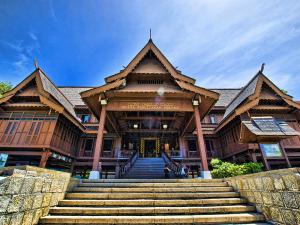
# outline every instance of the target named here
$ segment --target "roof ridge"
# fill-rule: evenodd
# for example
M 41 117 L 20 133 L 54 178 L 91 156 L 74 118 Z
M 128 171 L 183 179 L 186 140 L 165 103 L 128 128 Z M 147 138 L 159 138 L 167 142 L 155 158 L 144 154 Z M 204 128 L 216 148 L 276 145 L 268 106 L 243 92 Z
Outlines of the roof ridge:
M 213 90 L 240 90 L 244 88 L 245 87 L 241 87 L 239 88 L 208 88 L 206 89 Z
M 115 75 L 111 76 L 105 78 L 105 83 L 109 83 L 114 81 L 125 77 L 134 70 L 141 60 L 146 56 L 149 51 L 152 51 L 157 58 L 174 79 L 182 79 L 183 81 L 195 84 L 196 80 L 193 78 L 178 72 L 176 68 L 174 66 L 168 59 L 153 42 L 154 41 L 148 41 L 144 47 L 138 52 L 128 64 L 122 71 Z M 169 69 L 167 68 L 170 67 Z
M 69 100 L 59 89 L 52 81 L 40 67 L 39 66 L 38 70 L 43 73 L 43 74 L 49 81 L 53 86 L 54 84 L 54 87 L 58 90 L 61 95 L 62 93 L 62 95 L 73 107 L 74 109 L 74 106 Z
M 94 88 L 98 86 L 76 86 L 72 85 L 70 86 L 57 86 L 57 88 Z
M 227 106 L 226 108 L 228 108 L 240 95 L 251 83 L 253 81 L 260 75 L 261 75 L 261 71 L 259 70 L 250 80 L 242 89 L 241 87 L 241 90 L 231 101 Z

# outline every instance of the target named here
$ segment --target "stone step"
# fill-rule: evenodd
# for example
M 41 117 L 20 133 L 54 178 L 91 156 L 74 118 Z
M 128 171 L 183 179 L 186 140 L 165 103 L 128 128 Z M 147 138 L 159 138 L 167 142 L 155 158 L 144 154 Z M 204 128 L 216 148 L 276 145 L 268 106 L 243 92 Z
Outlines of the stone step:
M 170 215 L 156 216 L 55 216 L 47 216 L 40 219 L 40 224 L 193 224 L 222 223 L 226 223 L 257 222 L 264 220 L 264 216 L 260 214 L 256 213 L 235 213 L 233 214 L 229 214 L 199 215 L 176 215 L 168 216 Z
M 239 205 L 227 205 L 225 206 L 217 206 L 195 207 L 116 207 L 110 208 L 104 207 L 106 208 L 84 207 L 57 207 L 51 208 L 49 213 L 52 215 L 56 214 L 73 215 L 129 215 L 127 214 L 134 215 L 146 215 L 153 214 L 151 215 L 168 214 L 207 214 L 216 213 L 251 212 L 255 211 L 255 206 Z
M 150 183 L 152 182 L 146 183 L 121 183 L 103 183 L 105 182 L 99 183 L 95 182 L 95 183 L 88 182 L 84 182 L 79 184 L 80 187 L 228 187 L 228 185 L 226 182 L 206 183 L 160 183 Z
M 200 198 L 215 198 L 238 197 L 239 195 L 238 193 L 234 192 L 224 192 L 202 193 L 145 193 L 139 192 L 141 193 L 70 193 L 66 194 L 66 198 L 69 199 L 177 199 Z
M 128 172 L 135 172 L 148 174 L 149 173 L 158 173 L 156 172 L 162 173 L 164 172 L 163 168 L 159 169 L 161 168 L 156 169 L 148 168 L 144 168 L 143 170 L 135 168 L 134 168 Z
M 133 166 L 139 165 L 138 166 L 144 165 L 156 167 L 156 166 L 160 167 L 164 167 L 165 165 L 165 163 L 163 162 L 157 161 L 149 162 L 141 161 L 137 161 Z
M 130 172 L 125 175 L 136 175 L 142 177 L 138 179 L 147 179 L 147 177 L 154 176 L 164 176 L 164 173 L 160 172 L 151 172 L 144 174 L 146 173 L 136 172 L 132 171 L 134 172 Z M 156 178 L 159 179 L 163 179 L 161 178 Z M 130 178 L 132 179 L 131 176 Z M 136 177 L 135 179 L 137 179 Z
M 144 165 L 140 167 L 134 167 L 129 171 L 139 171 L 143 172 L 147 171 L 145 172 L 152 171 L 163 171 L 164 169 L 164 167 L 157 167 L 153 168 L 155 167 L 149 167 Z
M 233 191 L 233 187 L 173 187 L 169 188 L 161 187 L 156 188 L 150 187 L 142 187 L 138 188 L 134 187 L 128 188 L 113 188 L 93 187 L 78 187 L 73 189 L 73 192 L 93 192 L 112 193 L 116 193 L 118 192 L 120 193 L 124 192 L 129 193 L 135 192 L 133 193 L 142 192 L 155 193 L 160 192 L 158 193 L 179 192 L 188 192 L 192 193 L 199 192 L 228 192 Z
M 128 177 L 133 178 L 140 179 L 138 178 L 149 179 L 155 179 L 153 178 L 159 179 L 164 178 L 164 175 L 158 175 L 156 174 L 144 176 L 145 175 L 134 175 L 128 174 L 123 177 L 125 178 L 130 178 Z
M 215 205 L 226 205 L 230 204 L 232 205 L 237 204 L 241 204 L 246 203 L 246 200 L 241 198 L 216 198 L 204 199 L 200 199 L 194 198 L 196 199 L 187 199 L 183 200 L 181 199 L 163 200 L 145 199 L 129 200 L 123 201 L 125 200 L 90 200 L 92 199 L 86 200 L 81 199 L 73 200 L 65 200 L 59 201 L 58 206 L 73 206 L 77 207 L 82 206 L 96 207 L 103 206 L 192 206 Z
M 212 183 L 225 182 L 221 179 L 151 179 L 153 180 L 145 179 L 83 179 L 82 182 L 85 183 Z
M 147 176 L 148 175 L 164 175 L 163 171 L 147 171 L 147 173 L 139 171 L 131 171 L 126 174 L 134 174 Z M 132 177 L 131 179 L 133 179 Z
M 144 163 L 135 163 L 133 167 L 134 168 L 138 168 L 136 167 L 143 168 L 143 166 L 145 166 L 151 168 L 164 168 L 164 165 L 163 164 L 159 164 L 149 163 L 150 164 Z
M 150 163 L 140 162 L 136 162 L 134 165 L 134 167 L 146 165 L 146 166 L 155 167 L 164 167 L 164 164 L 151 162 Z

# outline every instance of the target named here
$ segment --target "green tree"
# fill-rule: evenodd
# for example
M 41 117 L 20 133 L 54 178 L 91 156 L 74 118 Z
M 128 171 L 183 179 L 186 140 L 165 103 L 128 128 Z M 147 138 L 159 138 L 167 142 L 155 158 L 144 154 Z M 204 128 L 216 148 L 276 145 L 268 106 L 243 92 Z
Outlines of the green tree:
M 0 82 L 0 99 L 4 93 L 12 89 L 12 87 L 13 87 L 11 83 L 7 82 Z
M 284 89 L 280 89 L 284 94 L 288 94 L 288 91 Z

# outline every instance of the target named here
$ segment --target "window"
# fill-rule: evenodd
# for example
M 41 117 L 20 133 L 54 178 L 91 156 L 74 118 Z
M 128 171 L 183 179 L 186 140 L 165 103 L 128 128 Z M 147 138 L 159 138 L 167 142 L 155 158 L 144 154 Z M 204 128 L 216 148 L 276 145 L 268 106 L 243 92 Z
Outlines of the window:
M 90 115 L 85 114 L 81 116 L 81 121 L 82 123 L 86 123 L 90 122 Z
M 217 122 L 215 115 L 210 115 L 210 121 L 212 124 L 216 124 Z
M 189 140 L 187 141 L 188 143 L 188 147 L 189 151 L 197 151 L 197 147 L 196 140 Z
M 111 151 L 113 147 L 113 140 L 111 139 L 104 139 L 103 150 L 104 151 Z
M 93 151 L 94 139 L 85 139 L 85 141 L 83 143 L 84 147 L 83 145 L 84 151 L 84 156 L 91 157 L 93 153 Z
M 93 146 L 93 139 L 87 139 L 85 143 L 85 149 L 84 147 L 85 151 L 91 151 Z
M 213 141 L 214 140 L 209 139 L 205 139 L 205 144 L 208 157 L 212 157 L 213 155 L 214 148 Z
M 18 123 L 19 122 L 9 122 L 5 130 L 5 134 L 14 134 L 14 133 L 16 130 Z
M 5 134 L 8 134 L 12 125 L 12 122 L 9 122 L 5 130 Z
M 138 80 L 138 84 L 163 84 L 163 80 Z

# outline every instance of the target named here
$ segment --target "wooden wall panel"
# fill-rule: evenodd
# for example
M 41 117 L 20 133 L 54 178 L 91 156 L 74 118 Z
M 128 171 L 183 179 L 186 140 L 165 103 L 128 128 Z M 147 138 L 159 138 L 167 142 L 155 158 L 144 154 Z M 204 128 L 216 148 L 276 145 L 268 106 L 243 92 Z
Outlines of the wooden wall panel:
M 300 136 L 295 136 L 297 137 L 293 137 L 282 140 L 281 143 L 284 148 L 300 148 Z M 289 125 L 296 130 L 300 132 L 300 128 L 299 125 L 297 121 L 291 121 L 293 122 L 288 122 Z
M 0 147 L 11 147 L 9 146 L 18 147 L 34 148 L 37 147 L 49 147 L 49 140 L 47 143 L 46 139 L 51 140 L 53 132 L 53 129 L 49 129 L 55 125 L 57 118 L 57 114 L 50 114 L 47 112 L 6 112 L 4 113 L 0 113 Z
M 66 154 L 69 155 L 75 156 L 77 151 L 78 151 L 80 135 L 80 130 L 72 123 L 66 119 L 62 116 L 60 116 L 54 129 L 53 138 L 52 136 L 51 144 L 49 145 L 55 149 L 57 149 Z

